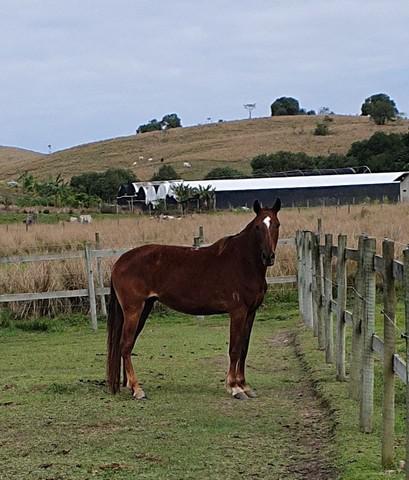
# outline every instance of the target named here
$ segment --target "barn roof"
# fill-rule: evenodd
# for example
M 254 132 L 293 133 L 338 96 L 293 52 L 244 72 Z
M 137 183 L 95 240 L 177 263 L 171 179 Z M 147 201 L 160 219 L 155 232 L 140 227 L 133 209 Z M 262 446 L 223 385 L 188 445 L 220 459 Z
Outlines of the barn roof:
M 214 188 L 217 192 L 226 191 L 249 190 L 281 189 L 304 188 L 330 187 L 356 185 L 388 184 L 401 181 L 402 176 L 407 172 L 388 172 L 384 173 L 373 173 L 332 175 L 307 176 L 285 177 L 254 178 L 236 179 L 209 180 L 191 181 L 182 182 L 192 187 L 197 187 L 201 186 L 205 187 L 209 185 Z M 176 181 L 173 183 L 180 183 Z

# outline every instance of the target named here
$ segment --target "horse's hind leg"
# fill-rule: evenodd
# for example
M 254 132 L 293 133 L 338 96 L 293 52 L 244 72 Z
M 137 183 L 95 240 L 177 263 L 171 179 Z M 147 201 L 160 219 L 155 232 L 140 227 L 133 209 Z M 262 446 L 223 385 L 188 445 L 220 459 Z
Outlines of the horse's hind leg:
M 149 298 L 145 301 L 143 309 L 138 322 L 134 337 L 132 348 L 133 349 L 136 341 L 143 328 L 157 298 L 153 298 Z M 125 366 L 125 362 L 123 360 L 123 382 L 122 384 L 125 388 L 127 385 L 127 375 Z
M 142 399 L 146 398 L 144 391 L 139 384 L 132 365 L 131 354 L 137 337 L 142 329 L 148 315 L 153 304 L 145 310 L 145 301 L 141 301 L 140 303 L 127 307 L 124 311 L 124 321 L 121 340 L 121 352 L 123 359 L 127 380 L 127 385 L 130 389 L 132 394 L 135 399 Z
M 244 328 L 242 348 L 238 364 L 236 377 L 237 383 L 240 387 L 242 387 L 245 393 L 248 397 L 252 398 L 256 397 L 256 394 L 245 381 L 245 365 L 248 349 L 251 332 L 256 312 L 254 311 L 248 314 Z

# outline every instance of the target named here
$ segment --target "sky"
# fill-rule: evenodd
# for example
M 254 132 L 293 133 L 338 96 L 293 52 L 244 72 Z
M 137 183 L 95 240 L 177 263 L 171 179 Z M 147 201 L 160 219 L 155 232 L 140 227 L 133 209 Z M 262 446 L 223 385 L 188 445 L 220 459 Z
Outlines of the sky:
M 93 141 L 133 134 L 139 125 L 169 113 L 177 113 L 185 127 L 210 121 L 243 119 L 248 116 L 243 104 L 257 103 L 252 117 L 269 116 L 271 103 L 280 96 L 292 96 L 299 100 L 301 107 L 317 110 L 325 106 L 339 114 L 358 114 L 364 98 L 383 91 L 394 99 L 400 111 L 409 114 L 409 4 L 407 0 L 245 0 L 226 1 L 102 0 L 0 0 L 0 144 L 47 152 L 49 143 L 54 151 Z

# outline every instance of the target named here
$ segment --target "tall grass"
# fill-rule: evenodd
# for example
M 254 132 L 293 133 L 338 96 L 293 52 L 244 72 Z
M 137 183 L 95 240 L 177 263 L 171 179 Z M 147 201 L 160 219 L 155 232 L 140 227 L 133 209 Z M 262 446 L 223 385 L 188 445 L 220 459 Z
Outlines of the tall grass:
M 240 231 L 253 217 L 253 212 L 224 212 L 215 214 L 193 214 L 182 218 L 164 219 L 139 215 L 138 216 L 97 221 L 90 225 L 63 223 L 55 225 L 32 225 L 26 233 L 24 225 L 0 225 L 0 253 L 4 256 L 83 249 L 84 242 L 95 242 L 95 232 L 100 232 L 101 248 L 132 247 L 146 243 L 175 244 L 191 245 L 194 237 L 198 232 L 199 225 L 204 225 L 205 243 L 211 243 L 223 236 Z M 316 230 L 318 217 L 322 218 L 323 232 L 335 235 L 342 233 L 348 235 L 348 246 L 355 248 L 359 234 L 365 233 L 376 237 L 379 251 L 383 237 L 387 237 L 396 241 L 397 256 L 401 254 L 402 249 L 409 241 L 409 224 L 408 220 L 409 205 L 403 204 L 367 205 L 301 209 L 295 208 L 280 211 L 281 228 L 280 233 L 281 238 L 293 237 L 298 229 Z M 63 262 L 46 262 L 15 265 L 5 265 L 0 268 L 0 293 L 34 292 L 86 288 L 86 279 L 83 262 L 78 260 L 68 260 Z M 73 300 L 49 300 L 37 302 L 16 303 L 8 306 L 19 316 L 54 315 L 59 312 L 69 312 L 88 308 L 85 299 Z M 294 247 L 283 246 L 278 249 L 277 263 L 268 274 L 275 275 L 291 275 L 296 271 Z M 103 260 L 103 268 L 106 285 L 108 284 L 110 269 L 114 259 Z

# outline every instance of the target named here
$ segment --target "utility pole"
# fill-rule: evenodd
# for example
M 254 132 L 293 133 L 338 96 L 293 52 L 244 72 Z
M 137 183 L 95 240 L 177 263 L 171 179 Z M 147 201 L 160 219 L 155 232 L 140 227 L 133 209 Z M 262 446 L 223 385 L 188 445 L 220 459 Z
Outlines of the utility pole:
M 256 107 L 256 103 L 248 103 L 243 105 L 245 109 L 249 112 L 249 119 L 253 118 L 252 117 L 252 112 Z

